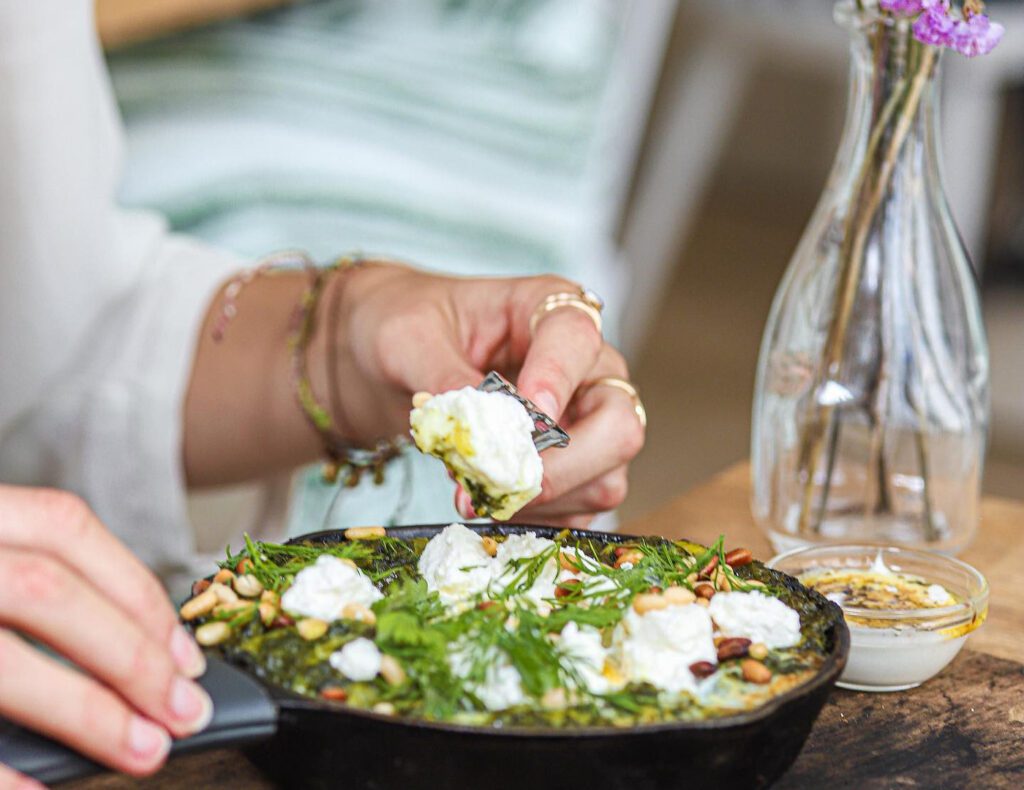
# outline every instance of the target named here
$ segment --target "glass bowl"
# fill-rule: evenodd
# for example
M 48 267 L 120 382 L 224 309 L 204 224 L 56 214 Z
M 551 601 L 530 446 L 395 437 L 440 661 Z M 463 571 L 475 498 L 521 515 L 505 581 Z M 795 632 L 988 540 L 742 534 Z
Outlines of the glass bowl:
M 954 597 L 955 603 L 935 608 L 889 609 L 868 609 L 840 604 L 851 633 L 851 649 L 846 667 L 837 685 L 859 691 L 900 691 L 918 686 L 945 668 L 959 652 L 970 633 L 984 623 L 988 610 L 989 586 L 983 575 L 965 563 L 947 556 L 918 550 L 869 544 L 847 545 L 830 544 L 799 548 L 776 556 L 766 565 L 799 579 L 810 573 L 836 569 L 871 569 L 879 559 L 893 572 L 921 577 L 929 584 L 940 584 Z

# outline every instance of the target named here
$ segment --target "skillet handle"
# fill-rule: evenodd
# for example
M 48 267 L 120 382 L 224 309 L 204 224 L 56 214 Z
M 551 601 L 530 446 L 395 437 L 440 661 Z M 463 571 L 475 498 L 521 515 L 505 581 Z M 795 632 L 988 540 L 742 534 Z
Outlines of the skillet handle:
M 210 724 L 203 732 L 172 743 L 171 756 L 225 747 L 236 747 L 272 737 L 277 730 L 277 707 L 263 686 L 247 674 L 214 656 L 207 655 L 208 669 L 199 682 L 213 699 L 214 713 Z M 0 718 L 0 762 L 47 785 L 109 770 L 65 746 Z

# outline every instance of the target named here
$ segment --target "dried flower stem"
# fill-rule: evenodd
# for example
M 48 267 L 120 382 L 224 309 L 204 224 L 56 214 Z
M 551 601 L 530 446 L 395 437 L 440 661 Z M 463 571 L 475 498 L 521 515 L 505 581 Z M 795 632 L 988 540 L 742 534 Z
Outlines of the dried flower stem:
M 847 219 L 841 253 L 842 267 L 833 315 L 824 347 L 824 362 L 821 375 L 832 379 L 840 374 L 842 358 L 873 219 L 888 188 L 900 153 L 906 141 L 925 89 L 935 67 L 937 50 L 925 46 L 910 84 L 896 89 L 876 121 L 858 178 L 856 190 L 857 200 Z M 835 457 L 838 431 L 829 429 L 837 420 L 836 405 L 815 403 L 813 416 L 803 430 L 799 455 L 799 465 L 803 486 L 797 533 L 819 532 L 825 511 Z M 815 482 L 823 443 L 827 434 L 831 434 L 827 469 L 828 475 L 815 524 L 811 524 Z M 896 123 L 876 171 L 876 159 L 886 130 L 894 116 Z M 930 507 L 927 514 L 930 522 Z

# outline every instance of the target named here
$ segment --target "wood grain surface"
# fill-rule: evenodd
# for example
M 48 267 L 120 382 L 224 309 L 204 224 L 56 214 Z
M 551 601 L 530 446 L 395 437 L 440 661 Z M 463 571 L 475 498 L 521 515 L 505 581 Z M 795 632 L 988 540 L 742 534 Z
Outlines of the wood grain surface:
M 989 621 L 971 636 L 966 649 L 946 671 L 917 689 L 893 694 L 870 694 L 836 690 L 824 709 L 796 763 L 777 786 L 783 790 L 915 788 L 1024 788 L 1024 666 L 1017 661 L 1024 653 L 1024 606 L 1018 592 L 1024 579 L 1024 543 L 1018 535 L 1024 524 L 1024 504 L 1006 500 L 984 499 L 980 535 L 963 557 L 988 576 L 992 590 Z M 749 507 L 749 466 L 740 463 L 650 515 L 623 526 L 624 532 L 682 537 L 708 542 L 725 533 L 728 547 L 750 547 L 760 560 L 772 556 L 769 545 L 753 524 Z M 143 781 L 108 775 L 65 785 L 74 790 L 162 790 L 224 787 L 257 790 L 273 787 L 240 752 L 225 750 L 172 760 L 159 775 Z

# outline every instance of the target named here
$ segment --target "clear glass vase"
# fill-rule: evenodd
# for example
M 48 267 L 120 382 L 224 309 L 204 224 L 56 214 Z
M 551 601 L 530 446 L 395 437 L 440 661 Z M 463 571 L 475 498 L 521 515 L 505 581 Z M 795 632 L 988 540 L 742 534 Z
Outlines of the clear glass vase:
M 966 251 L 952 218 L 941 178 L 938 95 L 939 52 L 913 39 L 908 22 L 857 10 L 847 1 L 836 7 L 836 19 L 851 31 L 852 68 L 848 114 L 838 155 L 825 190 L 777 292 L 762 343 L 753 415 L 752 460 L 754 516 L 778 550 L 816 542 L 865 541 L 906 544 L 954 554 L 965 548 L 976 531 L 988 418 L 988 359 L 976 281 Z

